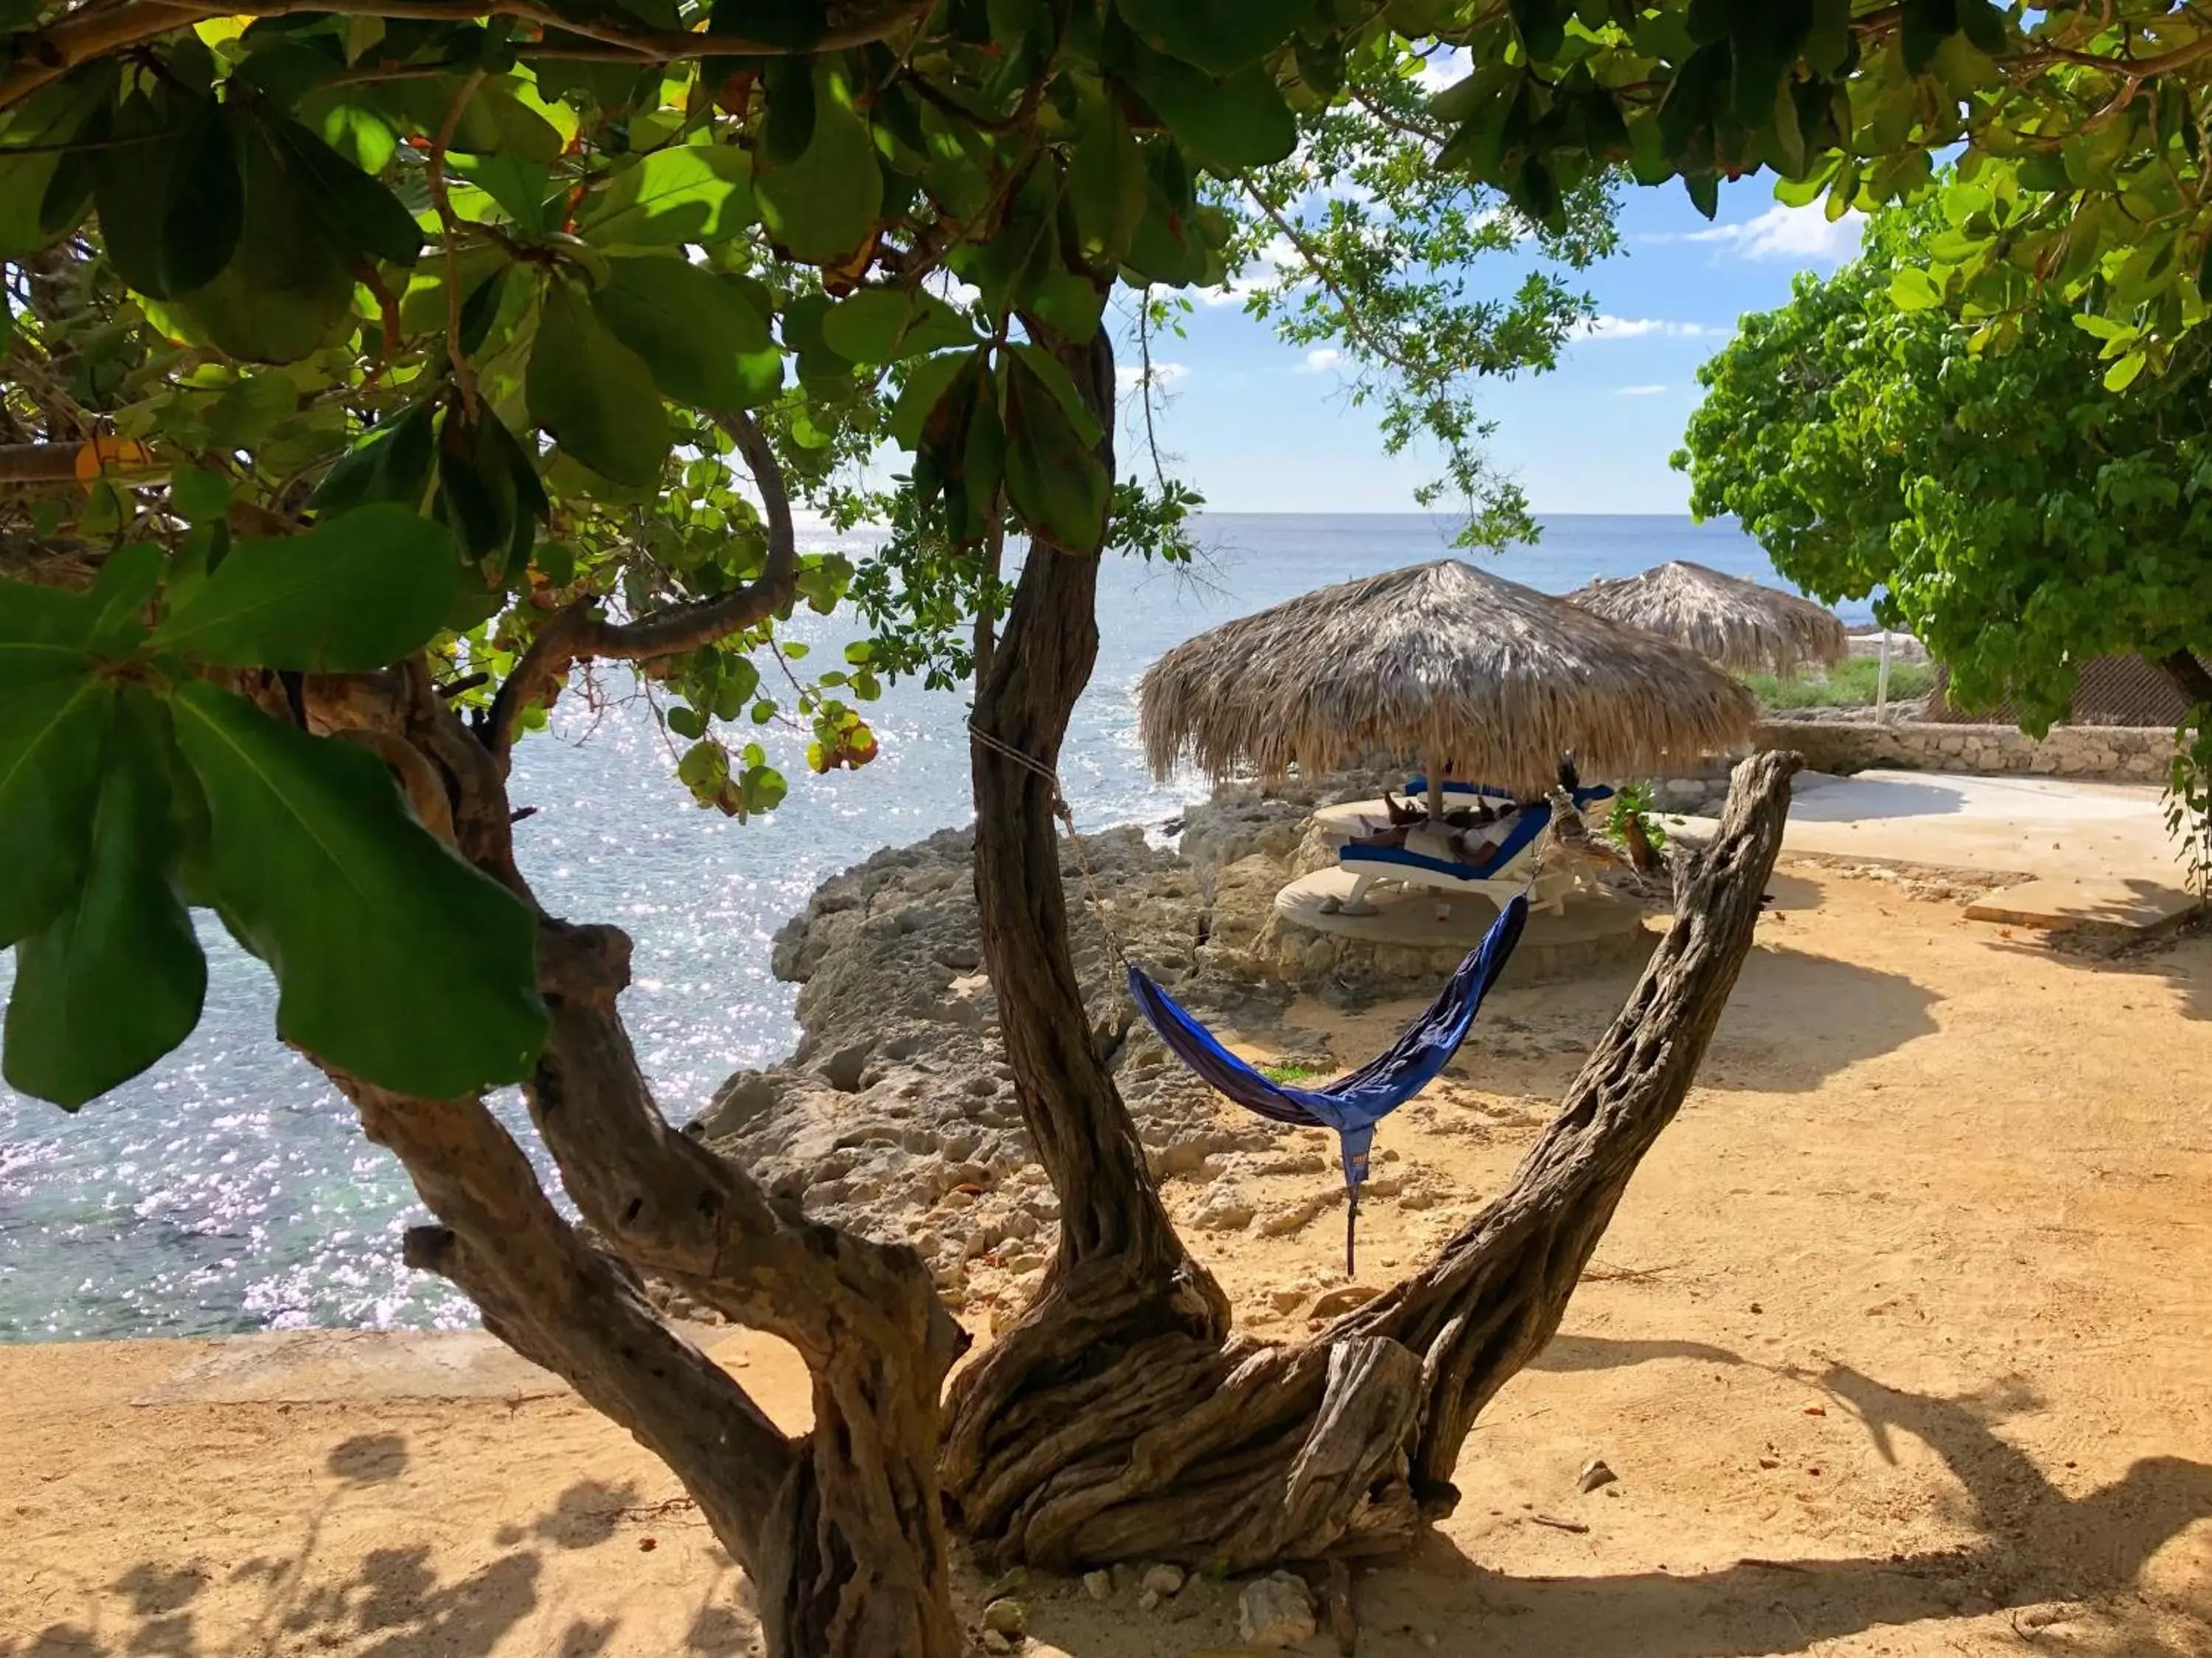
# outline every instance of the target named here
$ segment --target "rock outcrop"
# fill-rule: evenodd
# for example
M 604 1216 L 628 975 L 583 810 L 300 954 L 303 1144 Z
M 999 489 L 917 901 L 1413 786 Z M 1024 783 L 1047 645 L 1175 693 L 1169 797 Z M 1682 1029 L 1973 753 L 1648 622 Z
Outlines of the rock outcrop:
M 970 866 L 971 833 L 962 829 L 881 852 L 824 883 L 774 941 L 773 972 L 802 986 L 795 1006 L 803 1039 L 781 1065 L 732 1076 L 689 1129 L 825 1220 L 920 1247 L 957 1306 L 971 1265 L 982 1259 L 1015 1276 L 1042 1266 L 1058 1217 L 1055 1197 L 1031 1155 L 1000 1044 L 995 998 L 983 970 Z M 1158 1178 L 1213 1174 L 1224 1153 L 1268 1149 L 1274 1135 L 1265 1124 L 1231 1114 L 1164 1051 L 1130 1007 L 1114 942 L 1202 1016 L 1267 1022 L 1289 997 L 1252 960 L 1310 807 L 1249 796 L 1195 809 L 1184 826 L 1185 856 L 1127 826 L 1091 836 L 1062 853 L 1073 952 L 1098 1048 L 1112 1066 Z M 1222 1224 L 1239 1219 L 1234 1198 L 1221 1206 Z

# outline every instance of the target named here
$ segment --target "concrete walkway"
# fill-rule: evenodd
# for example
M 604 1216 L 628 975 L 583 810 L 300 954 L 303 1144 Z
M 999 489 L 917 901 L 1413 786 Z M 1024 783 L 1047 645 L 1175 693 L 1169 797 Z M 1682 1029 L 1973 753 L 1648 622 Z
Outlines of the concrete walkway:
M 1784 851 L 1795 854 L 1977 871 L 1987 875 L 2139 882 L 2179 888 L 2184 880 L 2176 847 L 2166 834 L 2161 792 L 2154 788 L 2018 776 L 1965 775 L 1875 770 L 1845 777 L 1808 772 L 1797 777 Z M 1717 826 L 1712 819 L 1666 819 L 1692 839 L 1708 838 Z

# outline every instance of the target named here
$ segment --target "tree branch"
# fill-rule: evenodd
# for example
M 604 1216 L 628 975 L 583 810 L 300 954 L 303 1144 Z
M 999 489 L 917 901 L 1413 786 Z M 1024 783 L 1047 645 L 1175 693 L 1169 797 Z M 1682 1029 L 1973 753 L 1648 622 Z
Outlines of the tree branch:
M 1576 1078 L 1552 1124 L 1524 1158 L 1510 1186 L 1453 1238 L 1431 1265 L 1342 1320 L 1330 1334 L 1391 1338 L 1420 1356 L 1428 1400 L 1412 1454 L 1414 1495 L 1427 1507 L 1445 1513 L 1457 1495 L 1449 1478 L 1479 1411 L 1550 1339 L 1630 1178 L 1685 1100 L 1752 943 L 1767 880 L 1781 846 L 1798 754 L 1769 752 L 1738 765 L 1719 831 L 1705 850 L 1681 856 L 1674 919 L 1628 1000 Z
M 521 714 L 575 662 L 592 659 L 640 661 L 684 654 L 751 626 L 783 607 L 795 591 L 797 553 L 788 495 L 773 448 L 756 421 L 743 411 L 717 417 L 745 459 L 761 495 L 769 540 L 768 558 L 758 577 L 728 594 L 621 624 L 606 621 L 591 599 L 580 600 L 557 613 L 543 627 L 495 697 L 486 729 L 487 746 L 503 766 L 510 755 Z
M 397 1095 L 333 1072 L 333 1080 L 358 1108 L 368 1138 L 395 1152 L 441 1227 L 411 1231 L 406 1242 L 409 1264 L 446 1276 L 477 1303 L 488 1330 L 529 1358 L 566 1379 L 586 1401 L 631 1431 L 685 1483 L 718 1538 L 749 1568 L 759 1552 L 761 1527 L 798 1461 L 794 1448 L 732 1377 L 659 1318 L 626 1267 L 587 1243 L 555 1210 L 520 1148 L 479 1099 L 434 1102 Z
M 83 7 L 41 31 L 14 37 L 16 61 L 0 78 L 0 110 L 5 110 L 82 64 L 125 52 L 209 19 L 229 15 L 266 17 L 306 13 L 356 15 L 466 24 L 490 16 L 506 16 L 632 52 L 643 63 L 723 54 L 775 55 L 838 50 L 879 40 L 926 15 L 933 0 L 830 0 L 822 34 L 799 46 L 736 34 L 654 29 L 611 8 L 605 16 L 572 16 L 537 0 L 131 0 L 112 8 Z
M 1247 180 L 1243 182 L 1245 194 L 1293 247 L 1314 278 L 1320 282 L 1336 302 L 1344 321 L 1347 337 L 1362 345 L 1378 360 L 1411 376 L 1421 372 L 1387 343 L 1376 338 L 1366 327 L 1361 312 L 1301 229 Z
M 477 382 L 461 342 L 464 303 L 459 270 L 460 227 L 451 204 L 446 174 L 446 158 L 463 111 L 485 79 L 485 70 L 479 67 L 468 71 L 453 94 L 426 159 L 424 177 L 441 229 L 447 301 L 447 353 L 455 384 L 459 389 L 469 419 L 473 423 L 477 414 Z
M 909 1247 L 875 1244 L 808 1219 L 794 1203 L 770 1197 L 732 1164 L 668 1125 L 653 1105 L 615 1007 L 629 979 L 629 940 L 617 929 L 548 922 L 540 941 L 540 979 L 554 1017 L 553 1033 L 526 1095 L 570 1195 L 587 1219 L 641 1268 L 671 1278 L 737 1320 L 787 1338 L 817 1367 L 856 1335 L 896 1348 L 890 1324 L 913 1319 L 916 1345 L 939 1352 L 946 1368 L 967 1343 L 937 1301 L 927 1271 Z

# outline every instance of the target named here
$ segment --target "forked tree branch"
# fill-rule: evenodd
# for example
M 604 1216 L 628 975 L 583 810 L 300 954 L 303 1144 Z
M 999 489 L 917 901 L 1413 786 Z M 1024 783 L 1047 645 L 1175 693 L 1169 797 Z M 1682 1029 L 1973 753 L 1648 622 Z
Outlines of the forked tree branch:
M 661 62 L 719 54 L 775 55 L 837 50 L 883 40 L 927 14 L 933 0 L 830 0 L 821 34 L 801 46 L 729 32 L 714 34 L 652 28 L 616 6 L 573 17 L 538 0 L 131 0 L 117 7 L 82 6 L 44 30 L 15 36 L 15 63 L 0 76 L 0 111 L 9 108 L 82 64 L 118 55 L 209 19 L 228 16 L 274 17 L 304 13 L 354 15 L 467 24 L 490 16 L 506 16 L 634 54 L 639 63 Z
M 395 1153 L 441 1226 L 410 1230 L 405 1248 L 409 1265 L 448 1277 L 479 1307 L 487 1329 L 525 1356 L 567 1380 L 586 1401 L 634 1434 L 682 1479 L 720 1539 L 747 1566 L 759 1556 L 760 1528 L 799 1460 L 795 1448 L 732 1377 L 660 1319 L 626 1265 L 589 1244 L 551 1205 L 522 1150 L 479 1099 L 432 1102 L 394 1094 L 336 1073 L 332 1078 L 357 1106 L 368 1138 Z
M 1163 1559 L 1240 1570 L 1271 1562 L 1395 1552 L 1457 1499 L 1449 1479 L 1481 1406 L 1548 1342 L 1636 1167 L 1682 1103 L 1747 952 L 1783 830 L 1796 755 L 1765 753 L 1739 765 L 1719 832 L 1705 852 L 1684 856 L 1685 894 L 1645 972 L 1505 1192 L 1483 1208 L 1427 1267 L 1304 1344 L 1277 1347 L 1231 1340 L 1193 1315 L 1174 1321 L 1158 1262 L 1098 1253 L 1068 1266 L 1066 1248 L 1042 1295 L 953 1381 L 942 1478 L 969 1538 L 1007 1559 L 1060 1569 L 1098 1560 Z
M 503 765 L 508 759 L 522 713 L 576 662 L 590 659 L 643 661 L 684 654 L 753 625 L 781 609 L 794 594 L 798 564 L 789 498 L 774 450 L 756 421 L 741 411 L 717 417 L 745 459 L 762 498 L 769 542 L 768 558 L 758 577 L 730 593 L 618 625 L 600 615 L 595 600 L 581 599 L 545 624 L 495 697 L 485 731 L 486 744 Z

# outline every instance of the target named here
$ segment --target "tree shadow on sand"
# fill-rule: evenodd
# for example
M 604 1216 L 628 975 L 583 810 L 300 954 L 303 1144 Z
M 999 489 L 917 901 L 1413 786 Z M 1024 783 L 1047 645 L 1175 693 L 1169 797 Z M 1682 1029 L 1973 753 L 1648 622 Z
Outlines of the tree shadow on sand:
M 319 1555 L 319 1538 L 331 1513 L 352 1491 L 399 1478 L 409 1460 L 404 1436 L 385 1433 L 356 1436 L 332 1448 L 325 1468 L 343 1483 L 309 1515 L 299 1547 L 281 1557 L 256 1556 L 222 1574 L 234 1585 L 259 1581 L 260 1604 L 241 1630 L 234 1598 L 221 1618 L 222 1634 L 201 1627 L 199 1601 L 216 1578 L 203 1564 L 142 1561 L 106 1585 L 84 1585 L 82 1619 L 57 1622 L 27 1638 L 0 1638 L 0 1658 L 227 1658 L 306 1649 L 342 1650 L 357 1658 L 486 1658 L 537 1609 L 544 1547 L 577 1551 L 606 1545 L 638 1501 L 635 1487 L 582 1479 L 564 1490 L 548 1511 L 524 1525 L 501 1527 L 495 1540 L 509 1551 L 463 1577 L 443 1579 L 431 1545 L 402 1544 L 371 1551 L 343 1578 L 332 1576 Z M 727 1658 L 750 1649 L 753 1624 L 724 1604 L 726 1579 L 708 1582 L 687 1634 L 671 1658 Z M 549 1658 L 598 1658 L 621 1651 L 619 1620 L 577 1618 L 540 1650 Z
M 1991 928 L 1992 942 L 2001 949 L 2059 962 L 2089 974 L 2124 976 L 2172 989 L 2176 1013 L 2193 1021 L 2212 1021 L 2212 919 L 2201 914 L 2185 919 L 2173 930 L 2139 941 L 2108 940 L 2088 935 L 2074 940 L 2009 934 Z
M 1741 1658 L 1797 1652 L 1881 1626 L 1907 1625 L 2128 1589 L 2155 1552 L 2193 1523 L 2212 1516 L 2212 1466 L 2164 1455 L 2136 1461 L 2120 1480 L 2078 1497 L 2067 1496 L 1993 1426 L 2039 1402 L 2015 1384 L 1952 1399 L 1897 1392 L 1845 1367 L 1811 1378 L 1856 1414 L 1887 1460 L 1897 1433 L 1910 1434 L 1936 1451 L 1963 1486 L 1982 1540 L 1963 1548 L 1875 1558 L 1748 1559 L 1707 1571 L 1522 1579 L 1487 1569 L 1437 1536 L 1413 1563 L 1375 1572 L 1360 1585 L 1361 1620 L 1377 1633 L 1407 1626 L 1469 1631 L 1466 1649 L 1496 1655 L 1573 1653 L 1579 1658 Z M 2172 1643 L 2142 1628 L 2128 1631 L 2118 1645 L 2076 1643 L 2053 1629 L 2030 1631 L 2046 1652 L 2125 1651 L 2129 1658 L 2185 1658 L 2203 1648 Z M 1630 1353 L 1613 1361 L 1632 1363 L 1651 1355 Z

